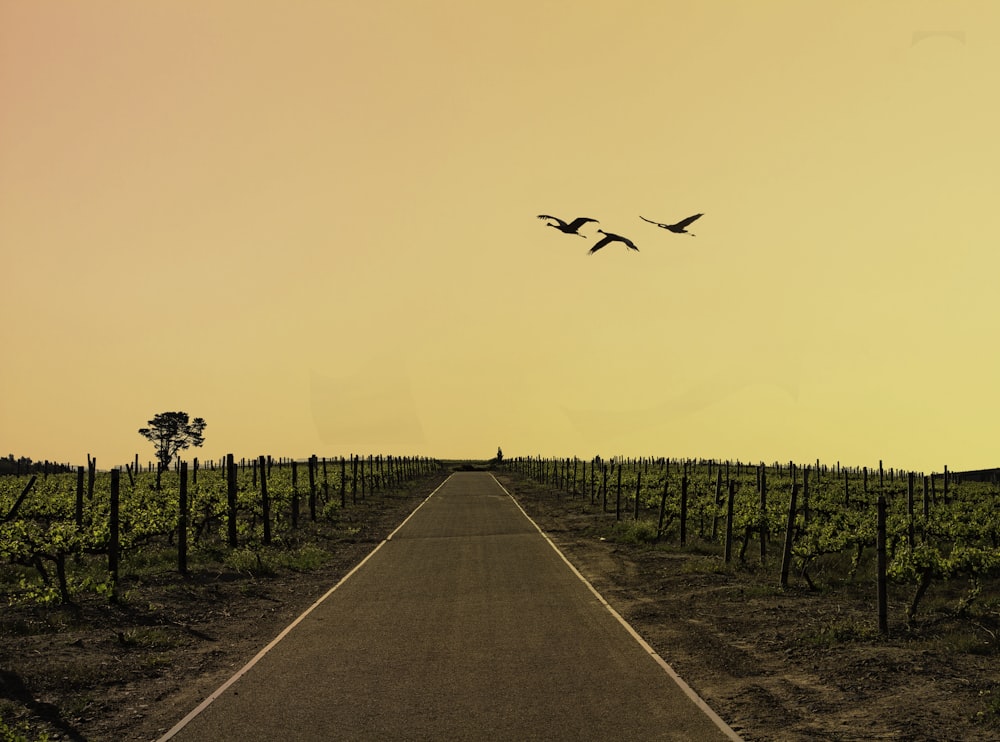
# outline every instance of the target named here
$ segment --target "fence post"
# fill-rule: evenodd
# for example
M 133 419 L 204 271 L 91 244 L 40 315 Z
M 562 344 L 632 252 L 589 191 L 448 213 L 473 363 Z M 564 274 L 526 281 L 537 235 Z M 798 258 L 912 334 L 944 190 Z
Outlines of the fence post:
M 798 484 L 793 483 L 790 499 L 782 559 L 780 578 L 780 588 L 787 588 L 794 536 L 794 531 L 797 508 Z
M 680 543 L 682 547 L 686 545 L 687 519 L 688 499 L 688 477 L 686 473 L 682 476 L 681 487 L 680 516 Z
M 668 479 L 665 475 L 663 489 L 659 511 L 659 515 L 657 533 L 657 539 L 662 538 L 663 528 L 663 524 L 665 516 L 665 509 L 668 492 Z
M 640 501 L 641 479 L 642 472 L 640 468 L 637 472 L 634 507 L 634 520 L 638 521 L 640 514 Z
M 309 497 L 308 502 L 310 513 L 310 517 L 312 521 L 316 521 L 316 476 L 318 465 L 318 460 L 315 454 L 309 458 Z
M 760 537 L 760 559 L 762 565 L 766 560 L 767 542 L 769 535 L 769 531 L 767 521 L 767 500 L 766 469 L 762 463 L 759 478 L 759 482 L 760 490 L 759 494 L 760 512 L 760 525 L 759 529 Z
M 120 487 L 120 470 L 116 468 L 111 470 L 109 532 L 108 570 L 111 576 L 112 584 L 111 602 L 117 602 L 118 598 L 119 566 L 120 535 L 119 507 Z
M 77 484 L 76 491 L 75 514 L 75 519 L 77 527 L 82 529 L 83 521 L 83 504 L 84 482 L 84 466 L 77 466 Z
M 733 526 L 734 502 L 736 480 L 730 479 L 728 483 L 728 491 L 726 529 L 725 556 L 725 563 L 729 564 L 731 560 L 732 548 Z
M 188 465 L 185 461 L 180 463 L 180 479 L 179 502 L 177 530 L 178 546 L 178 570 L 181 574 L 186 576 L 188 572 L 187 565 L 187 545 L 188 511 L 189 507 L 187 485 Z
M 270 504 L 265 463 L 265 458 L 262 454 L 259 458 L 261 499 L 263 520 L 263 541 L 264 545 L 270 545 L 271 541 L 271 521 Z
M 298 525 L 299 512 L 300 508 L 299 497 L 297 486 L 297 463 L 293 460 L 291 463 L 292 500 L 292 508 L 291 517 L 293 529 L 297 529 Z
M 878 615 L 878 630 L 884 636 L 888 635 L 887 602 L 887 580 L 886 576 L 887 566 L 886 543 L 886 500 L 883 494 L 879 494 L 877 502 L 877 589 Z
M 228 527 L 228 543 L 230 548 L 236 548 L 238 544 L 237 533 L 237 488 L 236 469 L 233 454 L 229 453 L 226 457 L 227 485 L 227 505 Z

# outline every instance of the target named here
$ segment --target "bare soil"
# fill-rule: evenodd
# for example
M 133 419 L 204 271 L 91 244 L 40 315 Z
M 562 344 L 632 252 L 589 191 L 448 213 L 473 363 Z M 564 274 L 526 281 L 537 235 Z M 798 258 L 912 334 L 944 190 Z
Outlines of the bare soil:
M 500 474 L 499 479 L 600 593 L 745 740 L 1000 740 L 1000 673 L 997 668 L 1000 610 L 996 583 L 989 583 L 970 609 L 961 614 L 954 608 L 964 586 L 934 586 L 926 599 L 926 614 L 910 628 L 903 621 L 907 591 L 892 595 L 890 635 L 882 638 L 875 630 L 875 589 L 863 580 L 836 583 L 814 574 L 817 591 L 796 583 L 780 591 L 774 567 L 726 566 L 713 548 L 628 542 L 628 528 L 584 496 L 563 494 Z M 318 569 L 299 572 L 283 569 L 266 577 L 222 568 L 197 571 L 187 580 L 168 570 L 127 579 L 117 605 L 94 597 L 73 608 L 4 607 L 0 619 L 0 720 L 27 739 L 100 740 L 152 740 L 160 736 L 218 687 L 361 560 L 441 482 L 443 474 L 411 490 L 370 499 L 352 509 L 353 528 L 333 545 L 333 560 Z

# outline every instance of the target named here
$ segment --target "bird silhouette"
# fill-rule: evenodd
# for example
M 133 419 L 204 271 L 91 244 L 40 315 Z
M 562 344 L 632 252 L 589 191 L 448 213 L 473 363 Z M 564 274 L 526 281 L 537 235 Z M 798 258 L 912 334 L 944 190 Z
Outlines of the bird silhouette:
M 584 238 L 586 236 L 581 234 L 578 231 L 580 227 L 589 222 L 598 222 L 598 220 L 584 217 L 579 217 L 568 223 L 556 217 L 547 215 L 538 215 L 538 219 L 548 219 L 553 220 L 558 223 L 550 223 L 546 225 L 552 227 L 566 234 L 575 234 Z
M 685 228 L 704 214 L 699 213 L 681 220 L 674 224 L 668 224 L 656 222 L 645 218 L 640 215 L 640 218 L 659 227 L 663 228 L 675 233 L 685 233 L 694 236 L 692 233 L 688 232 Z
M 606 236 L 594 244 L 588 252 L 588 254 L 592 254 L 609 244 L 616 241 L 624 243 L 628 248 L 637 252 L 639 251 L 638 247 L 630 240 L 622 236 L 615 234 L 606 232 L 600 229 L 596 231 Z

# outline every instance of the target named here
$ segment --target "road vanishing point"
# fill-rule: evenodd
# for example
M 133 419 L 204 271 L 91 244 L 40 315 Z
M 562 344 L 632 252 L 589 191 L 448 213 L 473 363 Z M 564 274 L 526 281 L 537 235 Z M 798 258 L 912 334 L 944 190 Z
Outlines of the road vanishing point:
M 489 472 L 462 472 L 451 475 L 384 542 L 246 665 L 163 736 L 160 740 L 435 740 L 680 740 L 700 742 L 741 739 L 671 669 L 585 580 Z

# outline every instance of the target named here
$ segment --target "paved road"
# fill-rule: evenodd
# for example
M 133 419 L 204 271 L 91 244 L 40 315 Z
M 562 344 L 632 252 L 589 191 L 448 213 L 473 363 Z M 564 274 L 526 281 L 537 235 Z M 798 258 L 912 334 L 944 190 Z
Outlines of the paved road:
M 384 544 L 236 680 L 163 738 L 181 740 L 602 740 L 718 740 L 739 738 L 673 680 L 667 669 L 628 630 L 552 546 L 493 477 L 485 473 L 455 473 Z

